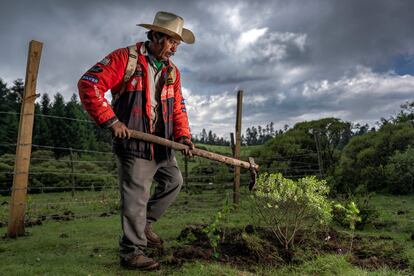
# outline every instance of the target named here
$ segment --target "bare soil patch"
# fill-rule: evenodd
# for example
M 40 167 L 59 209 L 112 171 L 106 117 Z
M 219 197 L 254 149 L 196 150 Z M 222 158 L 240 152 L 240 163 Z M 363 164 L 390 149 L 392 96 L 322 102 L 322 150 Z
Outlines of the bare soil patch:
M 296 244 L 293 250 L 285 250 L 280 244 L 270 229 L 249 225 L 244 228 L 230 228 L 220 229 L 215 233 L 221 237 L 217 247 L 213 249 L 207 234 L 203 232 L 205 225 L 191 225 L 182 230 L 176 241 L 178 245 L 172 248 L 172 257 L 165 261 L 170 264 L 179 265 L 190 261 L 201 260 L 227 263 L 248 270 L 253 270 L 258 264 L 277 267 L 289 264 L 299 264 L 323 254 L 346 254 L 348 261 L 354 265 L 367 269 L 373 270 L 384 267 L 401 270 L 410 267 L 407 258 L 402 255 L 403 246 L 388 236 L 381 236 L 377 237 L 371 236 L 358 236 L 354 237 L 352 252 L 349 251 L 351 239 L 350 235 L 331 229 L 324 231 L 319 231 L 314 234 L 300 233 L 297 238 Z

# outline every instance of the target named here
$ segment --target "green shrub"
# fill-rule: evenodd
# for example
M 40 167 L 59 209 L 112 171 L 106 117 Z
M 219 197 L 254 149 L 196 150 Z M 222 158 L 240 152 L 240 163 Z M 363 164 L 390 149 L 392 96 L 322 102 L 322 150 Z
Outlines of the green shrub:
M 414 163 L 413 150 L 407 149 L 414 146 L 414 126 L 410 123 L 401 123 L 397 124 L 389 123 L 384 125 L 377 131 L 373 131 L 361 136 L 354 136 L 346 146 L 342 152 L 339 164 L 336 167 L 333 177 L 334 189 L 341 193 L 354 193 L 359 186 L 364 186 L 368 192 L 382 192 L 387 191 L 400 194 L 405 194 L 414 192 L 413 184 Z M 405 150 L 408 154 L 404 154 Z
M 385 173 L 388 184 L 388 191 L 394 194 L 407 194 L 414 193 L 414 148 L 409 146 L 406 150 L 402 152 L 398 151 L 391 157 L 388 163 L 385 168 Z
M 325 180 L 319 180 L 313 176 L 306 177 L 296 180 L 286 179 L 280 173 L 276 174 L 268 174 L 266 173 L 259 176 L 255 188 L 255 201 L 259 214 L 263 220 L 271 229 L 273 233 L 286 250 L 291 249 L 294 245 L 296 234 L 300 231 L 305 230 L 312 231 L 314 225 L 325 225 L 329 223 L 331 219 L 331 205 L 327 198 L 329 190 Z
M 356 221 L 355 228 L 359 230 L 363 230 L 366 226 L 373 225 L 377 220 L 379 216 L 379 213 L 377 209 L 372 203 L 372 197 L 375 193 L 368 193 L 365 191 L 361 191 L 355 195 L 350 197 L 349 200 L 353 202 L 358 206 L 360 220 Z M 346 212 L 341 208 L 333 208 L 333 221 L 339 225 L 343 227 L 349 227 L 349 223 L 346 219 Z M 346 205 L 347 200 L 343 199 L 345 200 L 340 200 L 342 206 Z

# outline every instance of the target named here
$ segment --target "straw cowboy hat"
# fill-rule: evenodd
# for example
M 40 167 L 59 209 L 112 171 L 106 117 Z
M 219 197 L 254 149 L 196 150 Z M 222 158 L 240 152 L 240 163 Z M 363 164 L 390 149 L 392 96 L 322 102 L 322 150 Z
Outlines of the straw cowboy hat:
M 189 30 L 183 27 L 184 23 L 184 19 L 181 17 L 171 13 L 161 11 L 156 14 L 154 19 L 153 24 L 137 24 L 137 25 L 153 31 L 164 33 L 172 37 L 182 41 L 188 44 L 194 44 L 195 40 L 194 34 Z

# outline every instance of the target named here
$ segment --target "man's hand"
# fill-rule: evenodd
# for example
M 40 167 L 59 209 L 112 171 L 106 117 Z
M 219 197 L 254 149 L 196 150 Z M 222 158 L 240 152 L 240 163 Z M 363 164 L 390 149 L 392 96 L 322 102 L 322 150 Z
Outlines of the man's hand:
M 122 122 L 118 121 L 117 122 L 113 124 L 110 128 L 112 131 L 115 137 L 120 138 L 125 138 L 129 139 L 131 134 L 130 135 L 130 131 Z
M 194 145 L 188 137 L 182 136 L 178 141 L 178 143 L 184 144 L 190 147 L 188 148 L 190 149 L 182 150 L 182 153 L 187 156 L 192 157 L 193 155 L 191 149 L 192 151 L 195 147 Z

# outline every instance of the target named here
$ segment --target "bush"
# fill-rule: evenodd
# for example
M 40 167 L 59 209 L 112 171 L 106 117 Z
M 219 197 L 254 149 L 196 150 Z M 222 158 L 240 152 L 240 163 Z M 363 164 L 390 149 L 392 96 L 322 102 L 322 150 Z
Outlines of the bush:
M 325 225 L 329 223 L 331 219 L 331 205 L 327 198 L 329 190 L 325 180 L 319 180 L 314 176 L 309 176 L 296 180 L 286 179 L 280 173 L 276 174 L 265 174 L 259 175 L 255 188 L 255 193 L 256 205 L 260 215 L 263 220 L 271 229 L 273 233 L 286 250 L 290 250 L 294 246 L 295 238 L 298 231 L 307 230 L 311 231 L 315 225 Z
M 372 203 L 372 197 L 375 193 L 368 193 L 365 191 L 361 191 L 354 196 L 349 197 L 351 198 L 339 200 L 339 205 L 346 206 L 348 201 L 353 202 L 358 207 L 359 213 L 358 213 L 360 220 L 355 221 L 355 228 L 358 230 L 363 230 L 367 226 L 373 225 L 377 220 L 379 216 L 379 213 L 375 206 Z M 346 212 L 341 208 L 333 208 L 333 221 L 339 225 L 347 228 L 349 227 L 349 223 L 346 218 Z
M 353 137 L 342 152 L 341 158 L 333 177 L 335 190 L 339 193 L 354 193 L 359 186 L 365 187 L 368 192 L 381 192 L 388 191 L 400 194 L 405 194 L 414 192 L 413 185 L 413 166 L 414 162 L 413 151 L 407 149 L 414 146 L 414 128 L 412 124 L 408 123 L 404 123 L 394 124 L 390 123 L 384 125 L 377 131 L 370 132 L 364 135 Z M 407 154 L 397 154 L 402 151 L 403 152 L 407 151 Z
M 390 159 L 389 163 L 385 167 L 385 173 L 388 184 L 388 191 L 394 194 L 407 194 L 414 193 L 414 148 L 409 147 L 403 152 L 397 151 Z

